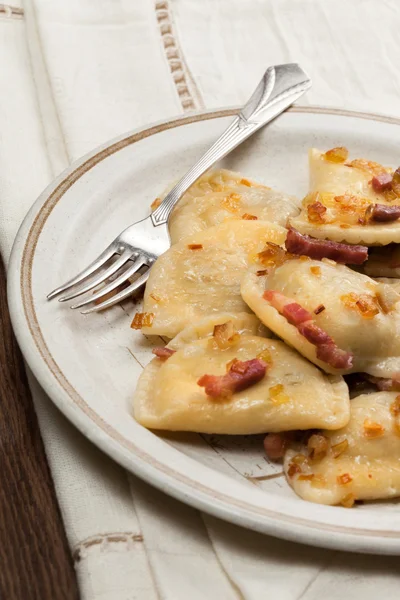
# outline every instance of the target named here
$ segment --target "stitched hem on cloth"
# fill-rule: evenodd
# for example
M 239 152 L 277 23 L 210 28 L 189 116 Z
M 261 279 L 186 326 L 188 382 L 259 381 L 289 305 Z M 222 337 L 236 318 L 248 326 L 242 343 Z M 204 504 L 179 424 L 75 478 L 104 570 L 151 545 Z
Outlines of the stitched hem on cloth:
M 132 532 L 116 532 L 114 533 L 102 534 L 90 537 L 77 544 L 72 551 L 72 557 L 74 562 L 79 562 L 85 555 L 88 549 L 94 546 L 102 545 L 106 549 L 111 544 L 117 544 L 121 543 L 126 544 L 129 546 L 133 543 L 138 542 L 143 542 L 143 536 L 140 534 L 136 534 Z
M 17 18 L 23 18 L 24 16 L 24 10 L 21 8 L 9 5 L 4 4 L 0 4 L 0 17 Z
M 185 61 L 178 43 L 176 34 L 174 29 L 172 13 L 167 0 L 156 0 L 155 5 L 156 18 L 158 23 L 166 59 L 184 112 L 194 110 L 203 109 L 204 105 L 200 93 Z

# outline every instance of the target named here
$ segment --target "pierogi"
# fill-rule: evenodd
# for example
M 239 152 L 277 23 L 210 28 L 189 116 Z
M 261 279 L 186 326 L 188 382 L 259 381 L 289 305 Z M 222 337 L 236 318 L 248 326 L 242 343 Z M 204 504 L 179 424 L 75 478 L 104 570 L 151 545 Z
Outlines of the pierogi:
M 284 466 L 288 482 L 299 496 L 305 500 L 322 504 L 351 506 L 356 500 L 372 500 L 392 498 L 400 495 L 400 398 L 396 392 L 379 392 L 359 396 L 351 401 L 350 420 L 345 427 L 336 431 L 324 431 L 305 445 L 291 444 L 285 455 Z
M 228 314 L 209 319 L 203 319 L 200 327 L 189 326 L 168 344 L 167 348 L 175 352 L 165 360 L 154 358 L 146 367 L 139 380 L 134 399 L 134 414 L 137 421 L 148 428 L 227 434 L 251 434 L 313 428 L 336 429 L 345 425 L 349 418 L 349 396 L 346 384 L 341 376 L 325 374 L 281 341 L 262 337 L 249 332 L 258 328 L 256 317 L 232 315 L 231 319 L 237 331 L 242 331 L 228 347 L 221 349 L 211 334 L 216 323 L 226 322 Z M 258 357 L 268 362 L 268 368 L 262 380 L 227 397 L 209 397 L 198 382 L 205 374 L 223 376 L 232 360 L 248 361 Z M 204 338 L 196 336 L 205 334 Z
M 391 177 L 391 170 L 375 162 L 359 159 L 352 161 L 333 162 L 328 154 L 312 148 L 309 153 L 309 192 L 303 201 L 300 215 L 290 218 L 290 225 L 302 233 L 317 238 L 356 244 L 362 243 L 366 245 L 384 245 L 394 242 L 400 242 L 400 220 L 397 218 L 392 221 L 376 222 L 371 218 L 371 209 L 377 205 L 385 212 L 385 207 L 393 208 L 400 205 L 400 182 L 391 189 L 389 185 L 380 191 L 374 188 L 373 183 L 377 177 Z
M 169 230 L 172 244 L 176 243 L 182 239 L 191 236 L 208 228 L 232 219 L 262 220 L 285 226 L 289 217 L 299 214 L 300 210 L 300 202 L 295 198 L 245 178 L 239 174 L 226 170 L 218 170 L 206 173 L 186 192 L 174 210 L 169 221 Z
M 250 311 L 240 294 L 240 282 L 248 267 L 256 261 L 257 253 L 261 251 L 267 242 L 283 244 L 287 231 L 280 226 L 263 221 L 229 221 L 196 234 L 174 245 L 156 261 L 151 270 L 144 297 L 144 312 L 153 316 L 150 326 L 142 327 L 142 333 L 163 335 L 172 338 L 187 325 L 204 316 L 223 311 L 233 313 Z
M 302 258 L 288 260 L 275 268 L 271 268 L 267 275 L 261 277 L 249 272 L 242 281 L 241 292 L 244 300 L 265 325 L 302 354 L 327 372 L 365 372 L 378 377 L 394 377 L 400 370 L 400 295 L 390 286 L 375 281 L 344 266 L 325 259 L 320 261 Z M 317 347 L 302 335 L 296 326 L 290 323 L 264 296 L 265 290 L 273 290 L 283 295 L 310 313 L 315 325 L 328 334 L 339 349 L 352 355 L 352 367 L 341 369 L 335 368 L 325 361 L 318 358 Z

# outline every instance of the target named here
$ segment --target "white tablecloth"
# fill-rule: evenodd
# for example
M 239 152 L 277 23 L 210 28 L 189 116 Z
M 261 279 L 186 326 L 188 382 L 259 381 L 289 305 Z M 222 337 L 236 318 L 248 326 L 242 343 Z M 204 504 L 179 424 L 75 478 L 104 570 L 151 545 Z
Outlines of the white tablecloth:
M 27 0 L 14 0 L 13 6 L 0 5 L 0 248 L 6 263 L 17 228 L 31 204 L 48 182 L 74 159 L 117 134 L 182 112 L 243 103 L 268 64 L 297 61 L 311 74 L 315 85 L 303 102 L 400 116 L 400 3 L 396 0 Z M 34 400 L 84 600 L 200 600 L 321 599 L 390 600 L 398 598 L 398 560 L 313 549 L 245 531 L 202 514 L 167 497 L 122 470 L 90 444 L 61 416 L 31 376 L 30 379 Z

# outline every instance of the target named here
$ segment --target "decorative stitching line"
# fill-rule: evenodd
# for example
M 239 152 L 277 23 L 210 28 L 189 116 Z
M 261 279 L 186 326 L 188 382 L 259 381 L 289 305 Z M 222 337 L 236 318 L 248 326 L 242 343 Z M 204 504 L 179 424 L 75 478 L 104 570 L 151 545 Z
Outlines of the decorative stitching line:
M 180 50 L 175 33 L 172 14 L 167 0 L 156 0 L 155 5 L 156 18 L 158 23 L 165 54 L 176 89 L 184 112 L 202 109 L 205 107 L 199 91 Z
M 93 546 L 100 545 L 106 546 L 110 543 L 116 543 L 143 542 L 143 536 L 140 534 L 135 534 L 131 532 L 127 533 L 120 532 L 122 533 L 116 533 L 102 534 L 88 538 L 76 545 L 72 552 L 72 557 L 74 562 L 81 562 L 83 552 Z
M 0 4 L 0 16 L 2 17 L 15 18 L 23 18 L 24 16 L 24 11 L 22 8 L 16 7 L 10 5 Z

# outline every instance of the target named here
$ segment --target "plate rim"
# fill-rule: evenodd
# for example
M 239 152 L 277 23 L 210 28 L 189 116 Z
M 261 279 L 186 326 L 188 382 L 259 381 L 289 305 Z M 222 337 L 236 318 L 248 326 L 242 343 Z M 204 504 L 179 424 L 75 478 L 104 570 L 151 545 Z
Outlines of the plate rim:
M 234 116 L 239 111 L 238 107 L 198 112 L 162 121 L 121 135 L 103 144 L 73 163 L 45 188 L 29 211 L 17 233 L 11 253 L 8 272 L 8 298 L 12 323 L 18 342 L 27 361 L 39 382 L 54 403 L 77 428 L 103 451 L 131 472 L 178 499 L 215 516 L 260 532 L 295 541 L 303 541 L 318 546 L 373 553 L 400 554 L 400 533 L 388 531 L 357 529 L 281 514 L 275 510 L 248 505 L 181 474 L 159 461 L 118 432 L 89 406 L 63 374 L 48 349 L 37 319 L 32 292 L 32 268 L 37 242 L 53 209 L 71 187 L 87 172 L 107 157 L 141 140 L 167 130 L 204 120 Z M 317 114 L 356 118 L 400 125 L 400 118 L 376 114 L 313 106 L 291 108 L 286 112 Z M 263 517 L 261 525 L 257 518 Z M 26 335 L 28 326 L 30 337 Z M 70 401 L 65 402 L 65 394 Z

